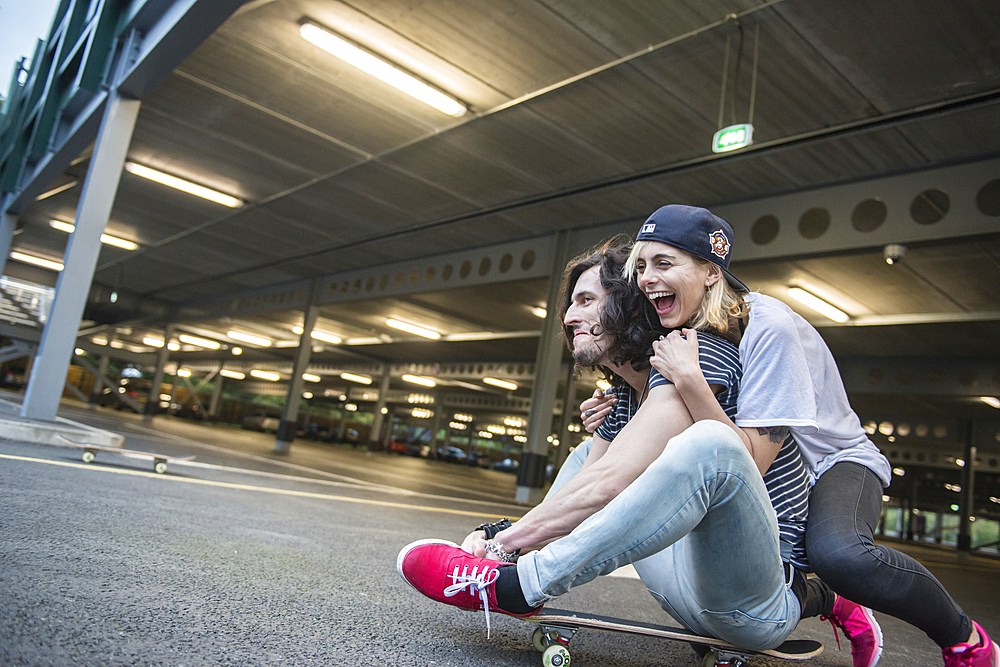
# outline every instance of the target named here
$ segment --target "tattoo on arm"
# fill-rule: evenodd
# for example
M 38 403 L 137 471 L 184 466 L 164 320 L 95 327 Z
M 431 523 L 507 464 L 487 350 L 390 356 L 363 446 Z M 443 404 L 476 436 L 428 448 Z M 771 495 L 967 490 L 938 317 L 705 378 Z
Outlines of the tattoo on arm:
M 788 436 L 790 432 L 789 427 L 783 426 L 778 426 L 774 427 L 768 427 L 762 428 L 758 427 L 757 431 L 759 435 L 769 435 L 770 442 L 775 443 L 782 443 Z

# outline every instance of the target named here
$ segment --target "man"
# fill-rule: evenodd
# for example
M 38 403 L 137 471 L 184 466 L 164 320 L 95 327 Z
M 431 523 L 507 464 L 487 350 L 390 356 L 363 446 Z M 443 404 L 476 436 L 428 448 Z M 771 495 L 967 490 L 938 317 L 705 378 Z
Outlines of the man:
M 779 452 L 763 435 L 757 451 L 771 450 L 770 460 L 755 462 L 742 439 L 729 428 L 708 420 L 694 424 L 676 389 L 648 365 L 649 343 L 659 333 L 652 323 L 642 321 L 636 299 L 644 299 L 622 274 L 629 248 L 614 240 L 571 261 L 563 277 L 560 304 L 568 343 L 579 366 L 599 366 L 618 381 L 618 402 L 589 447 L 580 446 L 570 457 L 544 501 L 514 525 L 503 521 L 481 527 L 466 538 L 462 547 L 443 540 L 421 540 L 402 549 L 397 560 L 398 571 L 411 586 L 432 599 L 473 611 L 491 609 L 522 618 L 537 613 L 547 600 L 626 563 L 633 563 L 650 592 L 670 615 L 693 631 L 754 649 L 774 647 L 785 640 L 803 614 L 830 613 L 837 598 L 817 580 L 806 581 L 782 561 L 778 524 L 761 473 Z M 740 373 L 738 357 L 732 344 L 709 335 L 700 335 L 699 350 L 701 369 L 724 409 L 735 409 Z

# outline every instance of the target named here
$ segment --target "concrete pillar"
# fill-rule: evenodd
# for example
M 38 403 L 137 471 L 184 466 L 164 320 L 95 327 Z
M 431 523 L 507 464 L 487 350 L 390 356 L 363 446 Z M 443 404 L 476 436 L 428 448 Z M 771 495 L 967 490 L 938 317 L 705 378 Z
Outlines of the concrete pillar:
M 389 409 L 387 414 L 385 415 L 384 424 L 379 433 L 378 440 L 380 444 L 379 449 L 380 451 L 388 448 L 389 442 L 393 436 L 394 428 L 395 410 Z M 379 410 L 377 414 L 381 414 L 381 410 Z
M 305 310 L 302 333 L 293 366 L 282 416 L 276 435 L 275 453 L 288 453 L 296 433 L 299 408 L 303 393 L 304 383 L 302 376 L 308 367 L 312 350 L 312 333 L 318 316 L 319 308 L 313 304 L 317 284 L 315 280 L 310 291 L 309 304 Z
M 9 198 L 5 199 L 0 207 L 0 276 L 4 271 L 6 262 L 8 258 L 11 248 L 17 220 L 16 216 L 7 212 L 6 207 Z
M 75 231 L 70 236 L 64 258 L 64 268 L 58 279 L 53 304 L 42 337 L 21 410 L 22 417 L 51 421 L 55 419 L 65 380 L 100 251 L 101 237 L 111 212 L 140 105 L 140 101 L 126 99 L 115 92 L 109 96 L 84 183 L 76 214 Z
M 552 260 L 546 306 L 547 313 L 541 334 L 535 366 L 535 379 L 531 396 L 527 433 L 527 442 L 520 460 L 517 476 L 517 489 L 515 497 L 516 502 L 535 504 L 541 501 L 545 482 L 549 448 L 548 437 L 551 433 L 552 421 L 563 353 L 566 348 L 561 332 L 562 323 L 558 319 L 557 300 L 561 277 L 568 258 L 569 231 L 561 231 L 557 238 L 555 254 Z
M 429 441 L 429 445 L 431 452 L 436 451 L 437 435 L 441 427 L 443 408 L 440 404 L 435 403 L 433 413 L 431 429 L 431 437 Z
M 338 425 L 337 436 L 339 441 L 343 443 L 346 439 L 345 437 L 346 427 L 346 423 L 348 414 L 348 410 L 345 407 L 341 409 L 341 417 Z
M 974 514 L 974 501 L 975 461 L 978 452 L 973 443 L 974 433 L 973 423 L 971 421 L 967 423 L 964 453 L 965 466 L 962 468 L 961 483 L 962 490 L 961 494 L 959 518 L 960 519 L 957 546 L 959 551 L 969 552 L 972 550 L 971 519 Z
M 109 359 L 108 355 L 102 355 L 100 359 L 94 385 L 88 399 L 88 408 L 95 411 L 103 389 L 105 385 L 105 380 Z
M 151 423 L 158 410 L 159 398 L 161 392 L 165 369 L 165 367 L 169 360 L 169 352 L 168 345 L 174 333 L 174 324 L 169 324 L 165 327 L 164 336 L 164 346 L 159 349 L 157 356 L 157 367 L 156 367 L 144 410 L 143 419 L 143 423 Z
M 916 524 L 918 523 L 919 501 L 918 493 L 919 491 L 919 481 L 913 474 L 906 476 L 909 481 L 910 491 L 909 508 L 907 515 L 905 539 L 911 541 L 915 539 L 916 529 Z
M 209 408 L 208 415 L 211 418 L 216 418 L 220 407 L 223 388 L 224 376 L 216 374 L 214 388 Z
M 554 464 L 555 470 L 559 470 L 568 456 L 570 446 L 576 444 L 578 434 L 569 431 L 569 426 L 579 419 L 578 404 L 576 400 L 577 376 L 575 364 L 570 361 L 566 375 L 566 389 L 563 402 L 563 410 L 560 422 L 559 436 L 560 444 L 556 450 Z
M 389 438 L 383 439 L 382 435 L 384 416 L 381 410 L 386 407 L 390 384 L 391 380 L 389 364 L 384 364 L 382 370 L 382 375 L 379 388 L 378 397 L 373 415 L 373 421 L 368 443 L 370 448 L 373 443 L 371 441 L 373 437 L 376 442 L 380 441 L 387 444 Z M 391 437 L 391 415 L 389 419 Z

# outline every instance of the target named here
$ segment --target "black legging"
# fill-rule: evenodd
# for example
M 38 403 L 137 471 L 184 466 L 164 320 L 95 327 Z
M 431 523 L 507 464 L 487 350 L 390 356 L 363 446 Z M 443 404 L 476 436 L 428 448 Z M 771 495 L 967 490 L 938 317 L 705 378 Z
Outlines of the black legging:
M 806 537 L 808 560 L 815 573 L 839 594 L 852 601 L 903 620 L 921 629 L 942 648 L 965 642 L 973 630 L 971 621 L 932 574 L 915 560 L 895 550 L 874 543 L 873 536 L 881 514 L 883 487 L 878 477 L 865 466 L 851 462 L 840 462 L 821 476 L 811 491 Z

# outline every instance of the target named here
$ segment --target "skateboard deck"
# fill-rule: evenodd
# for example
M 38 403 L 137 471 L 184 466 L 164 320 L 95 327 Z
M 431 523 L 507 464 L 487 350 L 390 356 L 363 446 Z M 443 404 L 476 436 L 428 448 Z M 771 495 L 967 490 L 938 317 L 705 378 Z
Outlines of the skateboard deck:
M 567 646 L 578 629 L 585 628 L 649 636 L 684 642 L 705 648 L 703 666 L 728 665 L 732 667 L 741 667 L 751 655 L 764 655 L 785 660 L 805 660 L 820 655 L 823 650 L 822 644 L 812 640 L 789 640 L 774 649 L 756 650 L 742 648 L 716 638 L 701 636 L 684 629 L 623 619 L 563 610 L 546 608 L 536 615 L 522 619 L 538 625 L 533 634 L 532 640 L 536 649 L 543 652 L 543 666 L 548 667 L 569 667 L 571 660 Z
M 168 461 L 192 461 L 196 456 L 177 457 L 154 453 L 107 446 L 76 442 L 60 435 L 59 439 L 66 445 L 84 450 L 81 458 L 86 464 L 94 461 L 97 452 L 109 452 L 126 455 L 145 457 L 153 460 L 155 472 L 161 474 L 166 472 Z

